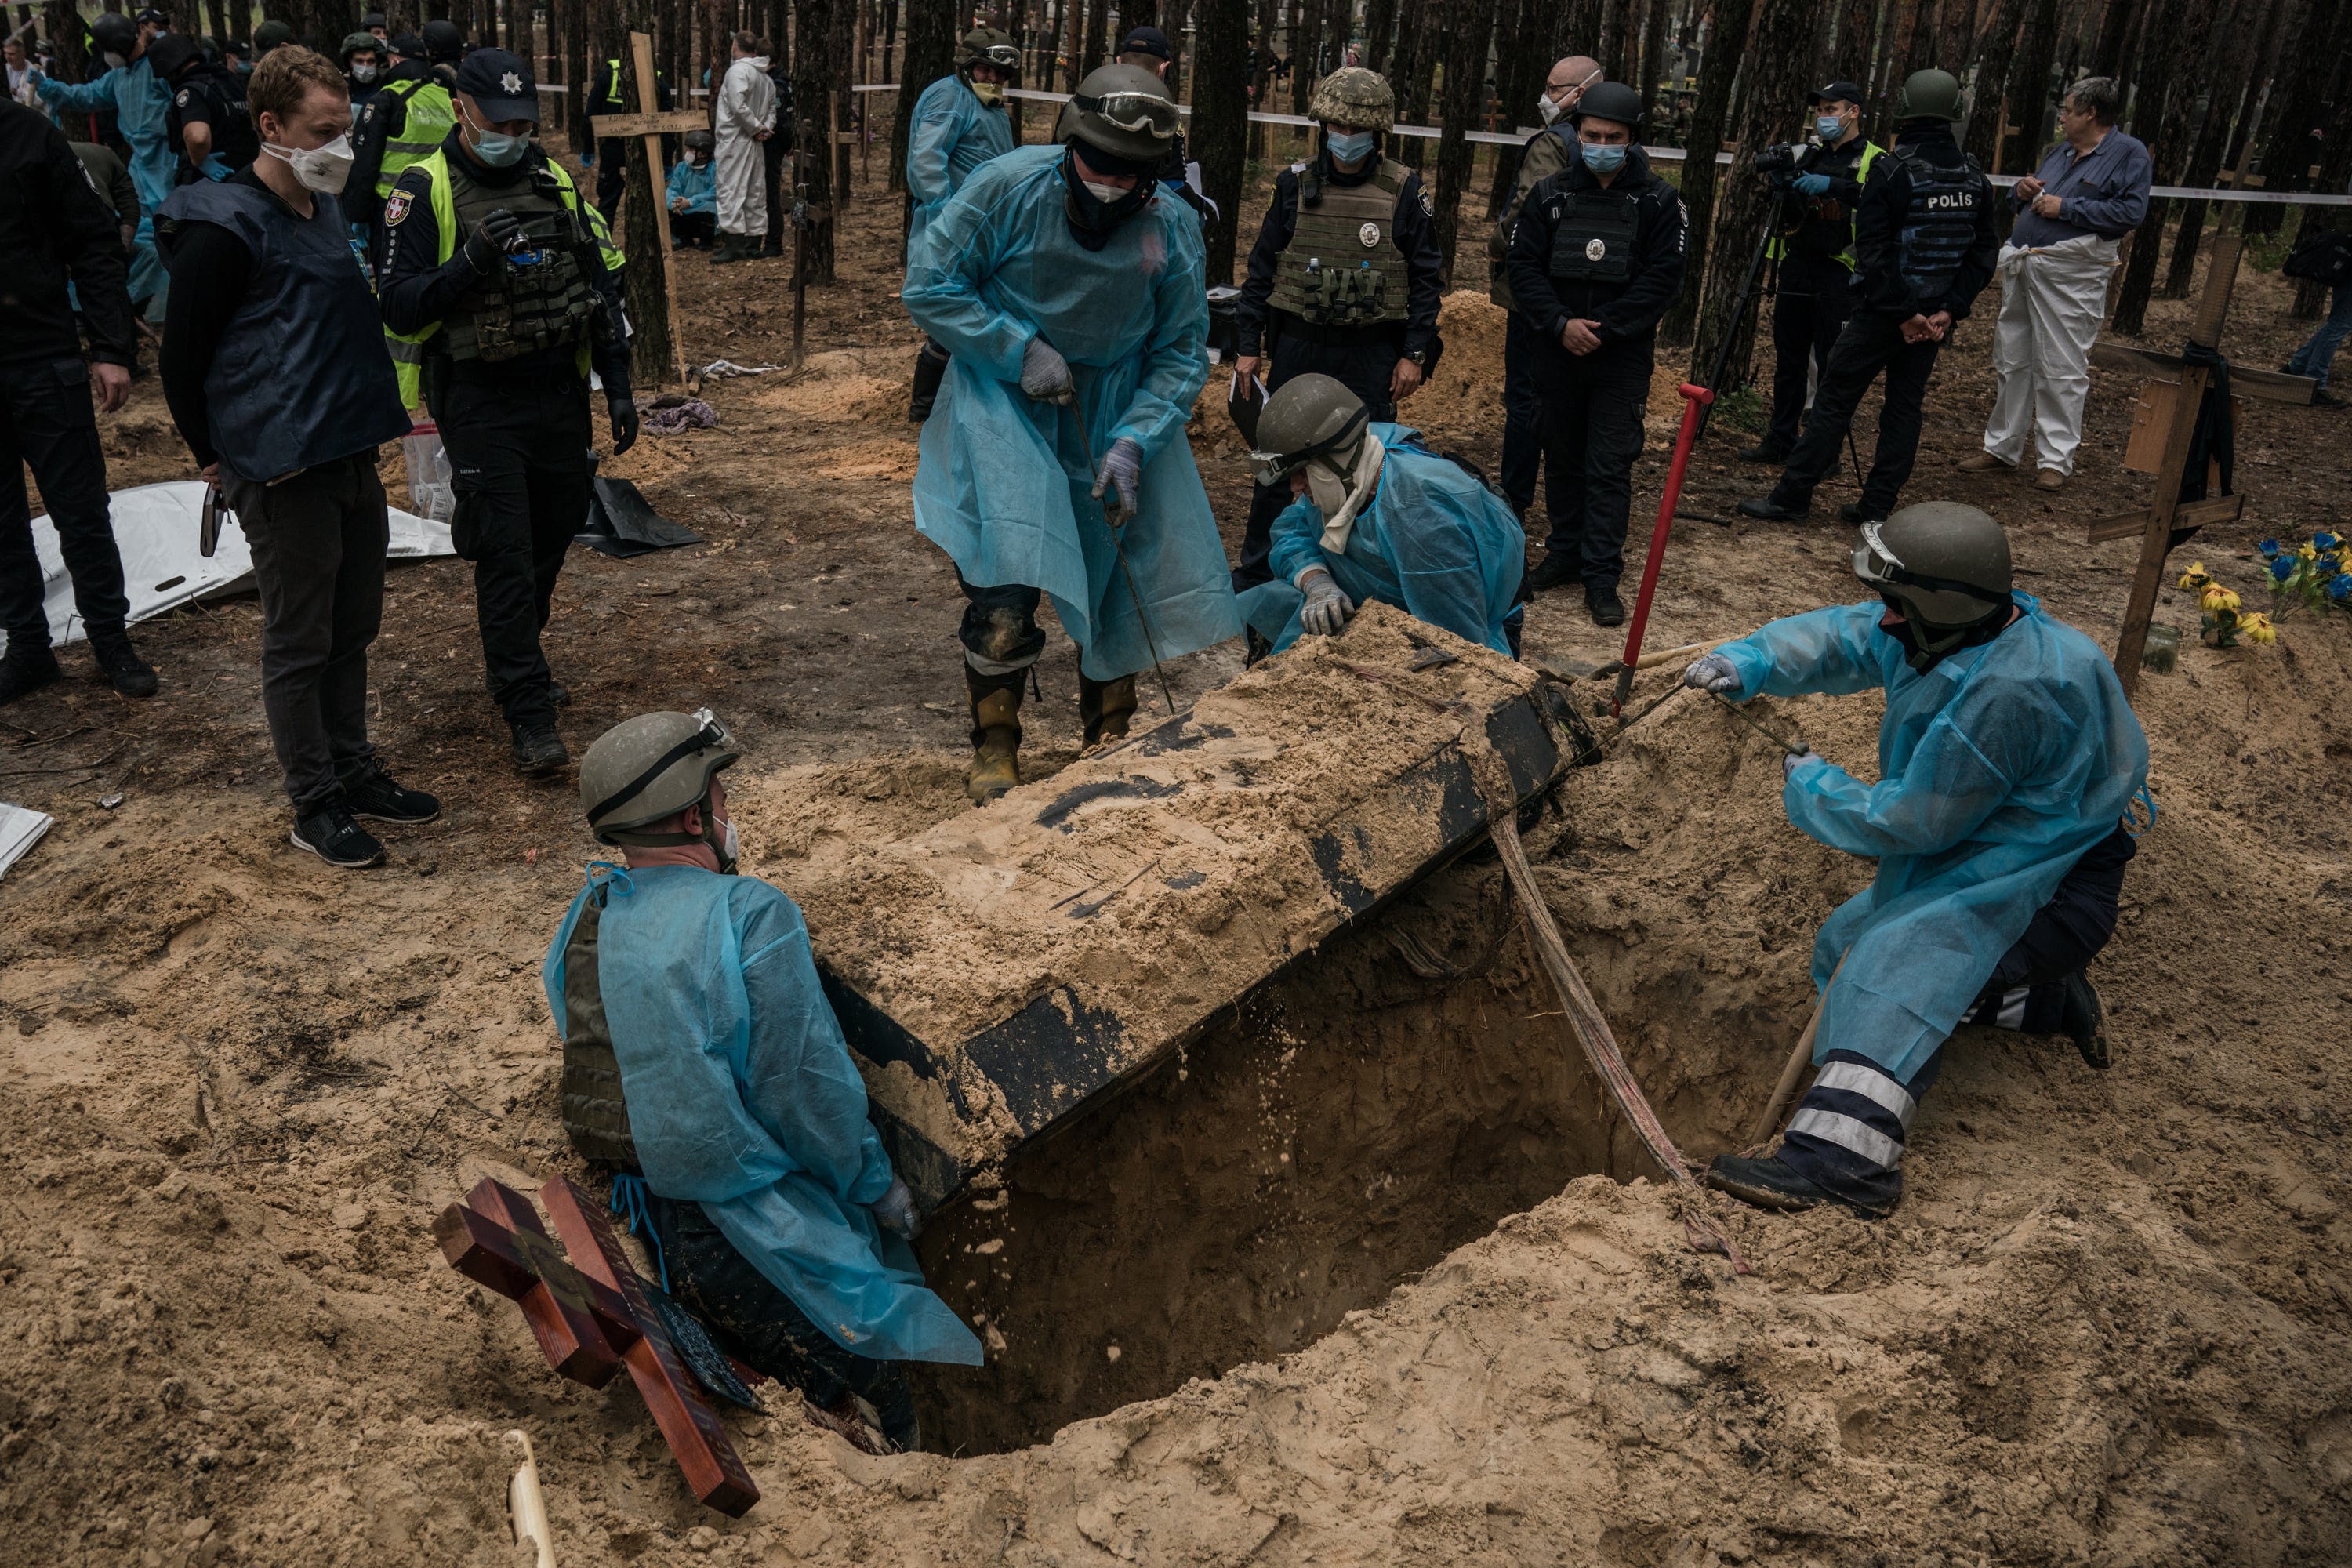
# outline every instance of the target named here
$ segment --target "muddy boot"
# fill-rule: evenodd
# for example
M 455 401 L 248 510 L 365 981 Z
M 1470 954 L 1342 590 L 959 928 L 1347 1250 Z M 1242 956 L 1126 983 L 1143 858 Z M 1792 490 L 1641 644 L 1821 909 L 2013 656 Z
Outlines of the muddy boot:
M 1136 679 L 1132 674 L 1107 682 L 1096 681 L 1080 675 L 1080 713 L 1084 728 L 1083 743 L 1088 750 L 1101 743 L 1115 743 L 1126 739 L 1136 703 Z
M 1017 752 L 1022 735 L 1019 715 L 1024 670 L 1013 672 L 1009 677 L 982 676 L 967 667 L 967 681 L 971 710 L 971 739 L 975 753 L 967 774 L 967 794 L 974 805 L 983 805 L 1003 795 L 1020 783 Z
M 909 416 L 910 422 L 920 425 L 926 422 L 931 414 L 950 358 L 928 342 L 919 354 L 913 378 Z
M 1843 1207 L 1864 1219 L 1882 1218 L 1885 1211 L 1874 1210 L 1816 1184 L 1776 1156 L 1759 1159 L 1721 1154 L 1711 1163 L 1705 1174 L 1705 1184 L 1757 1207 L 1781 1212 L 1797 1212 L 1827 1205 Z
M 720 245 L 709 255 L 710 265 L 729 264 L 752 259 L 754 255 L 743 237 L 722 232 Z
M 2061 1030 L 2074 1041 L 2084 1061 L 2091 1068 L 2104 1070 L 2109 1067 L 2111 1058 L 2102 998 L 2084 973 L 2076 970 L 2061 980 Z
M 1273 643 L 1253 626 L 1245 626 L 1244 668 L 1253 668 L 1257 662 L 1271 656 L 1274 650 Z

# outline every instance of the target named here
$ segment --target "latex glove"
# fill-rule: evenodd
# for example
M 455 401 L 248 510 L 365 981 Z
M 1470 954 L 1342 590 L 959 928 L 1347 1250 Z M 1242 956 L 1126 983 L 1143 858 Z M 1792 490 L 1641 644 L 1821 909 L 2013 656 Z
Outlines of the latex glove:
M 492 270 L 499 257 L 514 249 L 525 240 L 525 233 L 521 221 L 508 209 L 499 208 L 488 213 L 466 238 L 463 248 L 466 258 L 477 272 L 486 275 Z
M 1795 190 L 1808 197 L 1816 197 L 1825 195 L 1831 188 L 1832 182 L 1830 176 L 1817 173 L 1808 173 L 1799 176 L 1793 183 Z
M 895 1175 L 890 1187 L 881 1198 L 869 1206 L 879 1225 L 910 1242 L 919 1235 L 920 1226 L 912 1194 L 902 1179 Z
M 1684 686 L 1731 698 L 1740 689 L 1741 679 L 1733 662 L 1718 652 L 1709 652 L 1686 667 L 1682 679 Z
M 1033 337 L 1024 347 L 1020 382 L 1023 393 L 1033 399 L 1066 405 L 1074 401 L 1075 390 L 1068 363 L 1063 356 L 1041 337 Z
M 625 453 L 634 446 L 639 433 L 639 419 L 633 398 L 625 394 L 608 396 L 608 412 L 613 440 L 613 455 L 617 457 Z
M 1299 585 L 1307 599 L 1299 614 L 1304 630 L 1316 635 L 1332 636 L 1343 631 L 1357 606 L 1338 586 L 1330 572 L 1318 568 L 1306 573 Z
M 1801 752 L 1783 753 L 1784 784 L 1799 767 L 1808 763 L 1825 763 L 1827 760 L 1807 744 Z
M 1114 440 L 1102 460 L 1092 492 L 1094 498 L 1101 501 L 1108 491 L 1112 499 L 1105 504 L 1106 516 L 1115 529 L 1133 518 L 1138 509 L 1138 491 L 1143 456 L 1139 441 L 1123 436 Z

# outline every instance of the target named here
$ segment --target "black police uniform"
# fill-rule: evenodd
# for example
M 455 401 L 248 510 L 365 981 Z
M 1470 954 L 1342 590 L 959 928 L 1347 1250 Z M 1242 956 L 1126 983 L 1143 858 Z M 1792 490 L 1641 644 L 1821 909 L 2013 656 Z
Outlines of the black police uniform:
M 596 143 L 596 184 L 594 203 L 608 225 L 616 221 L 626 178 L 626 138 L 602 138 Z M 602 68 L 591 98 L 591 116 L 635 113 L 636 110 L 624 98 L 620 60 L 610 58 Z M 676 163 L 680 152 L 680 138 L 667 133 L 661 139 L 664 166 Z M 673 108 L 672 95 L 663 74 L 656 70 L 656 101 L 659 110 L 667 112 Z
M 1857 133 L 1842 146 L 1820 148 L 1801 173 L 1828 178 L 1830 189 L 1811 197 L 1791 190 L 1780 195 L 1780 211 L 1786 222 L 1775 240 L 1777 276 L 1772 325 L 1775 358 L 1770 423 L 1754 461 L 1783 461 L 1798 441 L 1811 370 L 1827 364 L 1831 350 L 1852 312 L 1854 294 L 1853 222 L 1862 195 L 1861 165 L 1872 144 Z
M 1614 598 L 1630 512 L 1632 468 L 1642 448 L 1657 323 L 1682 289 L 1686 265 L 1686 212 L 1676 191 L 1653 171 L 1643 149 L 1633 145 L 1611 185 L 1603 186 L 1580 159 L 1531 190 L 1514 228 L 1507 262 L 1516 311 L 1533 331 L 1533 370 L 1539 396 L 1549 530 L 1544 560 L 1530 575 L 1529 587 L 1545 589 L 1580 576 L 1597 615 Z M 1562 328 L 1571 319 L 1596 321 L 1600 346 L 1580 356 L 1561 345 Z
M 1336 170 L 1325 151 L 1278 174 L 1274 197 L 1251 254 L 1236 309 L 1238 357 L 1267 356 L 1269 393 L 1300 374 L 1321 374 L 1340 381 L 1364 401 L 1374 421 L 1396 420 L 1391 378 L 1400 358 L 1425 359 L 1436 342 L 1443 269 L 1426 190 L 1416 172 L 1376 151 L 1355 174 Z M 1293 500 L 1287 486 L 1255 486 L 1241 555 L 1231 580 L 1236 592 L 1270 579 L 1270 526 Z
M 1900 130 L 1893 151 L 1874 160 L 1855 216 L 1856 306 L 1821 373 L 1801 439 L 1769 498 L 1739 503 L 1744 514 L 1791 521 L 1806 515 L 1813 489 L 1834 467 L 1861 396 L 1883 369 L 1887 379 L 1874 459 L 1853 520 L 1885 520 L 1895 509 L 1916 457 L 1925 391 L 1940 346 L 1934 339 L 1905 343 L 1901 325 L 1914 316 L 1948 312 L 1956 325 L 1993 276 L 1999 248 L 1991 184 L 1940 121 L 1915 122 Z
M 182 75 L 165 116 L 171 146 L 183 154 L 176 178 L 181 184 L 207 176 L 186 162 L 184 136 L 185 126 L 199 123 L 206 125 L 211 134 L 213 153 L 222 159 L 231 173 L 249 166 L 260 153 L 260 143 L 248 110 L 245 79 L 223 66 L 199 62 Z
M 374 91 L 362 107 L 352 135 L 354 163 L 341 198 L 345 213 L 354 226 L 364 224 L 373 231 L 373 247 L 380 268 L 382 259 L 381 200 L 377 194 L 388 142 L 401 136 L 405 125 L 407 98 L 394 89 L 404 84 L 431 80 L 437 73 L 445 88 L 455 79 L 451 68 L 415 58 L 404 58 L 380 76 Z
M 764 238 L 764 254 L 781 257 L 783 253 L 783 233 L 793 193 L 782 174 L 793 146 L 793 117 L 791 68 L 788 63 L 773 63 L 767 73 L 777 92 L 773 133 L 761 145 L 763 159 L 763 178 L 768 216 Z
M 490 691 L 516 734 L 553 725 L 551 676 L 539 640 L 567 547 L 586 519 L 592 474 L 589 389 L 576 367 L 581 331 L 588 331 L 591 358 L 609 399 L 629 395 L 629 353 L 615 327 L 622 318 L 617 275 L 608 272 L 583 220 L 571 244 L 546 243 L 536 255 L 562 251 L 604 304 L 604 315 L 551 343 L 499 359 L 480 344 L 484 322 L 495 323 L 499 302 L 466 254 L 464 237 L 488 211 L 504 206 L 538 230 L 562 210 L 559 188 L 538 146 L 507 169 L 485 166 L 465 151 L 462 127 L 444 141 L 460 230 L 446 262 L 433 207 L 429 163 L 404 172 L 387 205 L 381 300 L 385 325 L 394 332 L 415 335 L 438 321 L 442 330 L 424 341 L 425 395 L 453 466 L 457 509 L 451 524 L 457 553 L 474 562 L 478 618 Z

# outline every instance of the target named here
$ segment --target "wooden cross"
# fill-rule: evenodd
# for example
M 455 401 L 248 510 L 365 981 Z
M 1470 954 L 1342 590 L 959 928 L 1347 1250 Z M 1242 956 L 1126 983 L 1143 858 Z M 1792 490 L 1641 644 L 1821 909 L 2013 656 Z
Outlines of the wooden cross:
M 605 1215 L 564 1177 L 555 1176 L 540 1192 L 572 1257 L 548 1234 L 530 1199 L 489 1177 L 436 1217 L 434 1228 L 446 1258 L 460 1273 L 519 1302 L 550 1364 L 562 1375 L 601 1389 L 623 1365 L 628 1369 L 694 1494 L 708 1506 L 740 1518 L 761 1495 L 715 1414 L 678 1356 Z
M 634 31 L 629 36 L 636 82 L 639 113 L 591 117 L 592 132 L 599 138 L 642 137 L 655 209 L 649 233 L 642 241 L 634 229 L 626 236 L 631 246 L 648 245 L 660 257 L 675 374 L 681 385 L 687 382 L 674 253 L 670 250 L 660 138 L 663 134 L 710 129 L 709 113 L 696 110 L 660 111 L 650 36 Z

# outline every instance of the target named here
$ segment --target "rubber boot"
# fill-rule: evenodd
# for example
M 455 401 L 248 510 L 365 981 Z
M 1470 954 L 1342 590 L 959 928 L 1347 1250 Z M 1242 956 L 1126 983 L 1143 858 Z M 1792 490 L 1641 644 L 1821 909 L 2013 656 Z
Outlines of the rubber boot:
M 976 805 L 999 798 L 1020 783 L 1018 749 L 1022 735 L 1019 715 L 1025 670 L 1013 672 L 1009 677 L 982 676 L 966 666 L 967 682 L 971 711 L 971 740 L 975 753 L 967 774 L 967 795 Z
M 938 353 L 929 343 L 919 352 L 913 379 L 909 420 L 919 426 L 927 421 L 932 411 L 949 361 L 948 355 Z
M 1127 738 L 1131 717 L 1137 704 L 1136 679 L 1132 674 L 1107 682 L 1097 682 L 1080 674 L 1080 714 L 1084 727 L 1083 744 L 1089 749 L 1102 743 L 1115 743 Z

